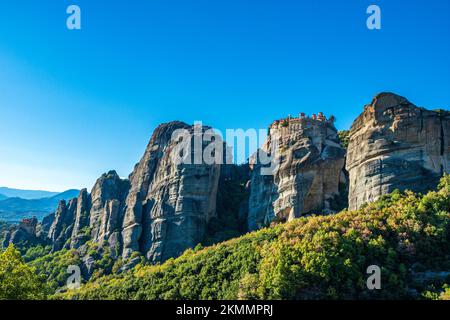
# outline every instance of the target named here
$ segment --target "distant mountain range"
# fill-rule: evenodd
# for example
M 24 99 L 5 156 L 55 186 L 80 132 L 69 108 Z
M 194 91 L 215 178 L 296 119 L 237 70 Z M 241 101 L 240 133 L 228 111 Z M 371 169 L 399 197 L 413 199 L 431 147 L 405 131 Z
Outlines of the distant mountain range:
M 48 214 L 55 211 L 60 200 L 69 200 L 78 196 L 80 191 L 73 189 L 65 191 L 61 193 L 45 191 L 23 190 L 13 189 L 2 187 L 0 190 L 0 220 L 12 223 L 16 223 L 25 218 L 36 216 L 40 220 Z M 37 197 L 42 196 L 44 197 L 37 198 Z
M 28 200 L 47 198 L 49 198 L 57 195 L 61 193 L 59 192 L 54 192 L 38 190 L 26 190 L 16 189 L 4 187 L 0 187 L 0 201 L 2 198 L 2 196 L 9 198 L 13 198 L 16 197 Z

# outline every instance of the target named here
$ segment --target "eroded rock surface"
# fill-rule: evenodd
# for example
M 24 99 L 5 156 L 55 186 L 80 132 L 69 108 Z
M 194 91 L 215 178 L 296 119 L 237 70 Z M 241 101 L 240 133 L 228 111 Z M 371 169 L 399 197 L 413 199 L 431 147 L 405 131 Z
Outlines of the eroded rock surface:
M 131 188 L 126 201 L 125 215 L 122 232 L 124 245 L 123 256 L 130 257 L 133 252 L 139 252 L 145 255 L 151 262 L 159 262 L 178 255 L 186 249 L 194 246 L 204 239 L 207 223 L 215 214 L 216 196 L 220 170 L 220 164 L 207 164 L 203 162 L 196 164 L 177 163 L 173 161 L 174 152 L 178 152 L 176 147 L 179 141 L 173 141 L 172 135 L 175 130 L 186 130 L 190 137 L 194 138 L 194 127 L 181 122 L 172 122 L 158 126 L 154 133 L 143 157 L 130 176 L 130 182 Z M 202 128 L 199 135 L 203 135 L 206 128 Z M 203 151 L 205 146 L 204 141 L 201 146 Z
M 357 209 L 364 203 L 376 201 L 381 195 L 389 193 L 396 189 L 404 190 L 408 189 L 418 192 L 423 192 L 435 188 L 440 176 L 444 173 L 448 173 L 450 168 L 450 114 L 445 111 L 432 111 L 415 106 L 403 97 L 390 93 L 381 93 L 375 97 L 371 103 L 365 107 L 363 112 L 354 122 L 351 128 L 346 167 L 350 174 L 349 209 Z
M 322 115 L 307 117 L 302 114 L 299 118 L 289 118 L 274 122 L 270 127 L 268 139 L 262 150 L 263 154 L 272 158 L 273 174 L 263 174 L 263 170 L 268 166 L 263 164 L 252 157 L 253 169 L 250 185 L 251 193 L 250 192 L 248 223 L 250 230 L 259 229 L 274 220 L 288 221 L 314 211 L 318 213 L 332 212 L 334 199 L 340 195 L 340 182 L 344 183 L 342 174 L 345 158 L 345 150 L 340 144 L 336 129 L 333 124 L 333 117 L 330 121 Z
M 136 261 L 136 255 L 143 255 L 152 262 L 160 262 L 179 255 L 188 248 L 193 247 L 205 239 L 208 221 L 216 215 L 216 201 L 220 169 L 220 163 L 204 162 L 203 153 L 212 141 L 223 144 L 221 140 L 215 140 L 216 136 L 210 132 L 210 127 L 191 126 L 181 122 L 170 122 L 159 126 L 154 132 L 143 157 L 127 180 L 121 179 L 114 170 L 102 175 L 96 182 L 90 194 L 83 188 L 78 197 L 68 202 L 61 201 L 57 210 L 52 216 L 44 219 L 41 229 L 53 246 L 53 252 L 67 247 L 85 251 L 85 244 L 89 241 L 102 247 L 109 246 L 111 257 L 117 258 L 121 255 L 130 261 Z M 172 134 L 178 130 L 183 130 L 184 136 L 173 139 Z M 195 144 L 199 140 L 199 151 L 194 156 Z M 189 156 L 191 160 L 186 162 L 179 161 Z M 224 156 L 219 151 L 218 156 Z
M 78 197 L 68 202 L 61 201 L 57 210 L 54 215 L 53 220 L 48 232 L 48 236 L 53 247 L 53 251 L 57 251 L 63 248 L 78 248 L 89 240 L 102 245 L 109 242 L 114 244 L 114 251 L 121 250 L 116 246 L 119 245 L 116 240 L 121 230 L 121 226 L 123 218 L 123 209 L 129 186 L 128 181 L 120 178 L 115 171 L 111 171 L 102 175 L 96 182 L 90 194 L 88 194 L 86 189 L 82 189 Z M 48 224 L 45 218 L 42 225 Z

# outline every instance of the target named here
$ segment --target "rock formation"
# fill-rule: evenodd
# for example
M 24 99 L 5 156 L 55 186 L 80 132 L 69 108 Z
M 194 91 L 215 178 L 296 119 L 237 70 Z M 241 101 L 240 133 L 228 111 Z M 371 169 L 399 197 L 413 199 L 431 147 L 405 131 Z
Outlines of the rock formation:
M 123 209 L 125 205 L 125 201 L 129 188 L 129 181 L 121 179 L 115 171 L 111 171 L 99 177 L 92 190 L 88 202 L 90 206 L 89 221 L 89 226 L 90 236 L 93 242 L 100 244 L 107 242 L 114 250 L 119 244 L 117 241 L 120 233 L 123 219 Z M 79 210 L 80 214 L 83 215 L 83 210 Z
M 122 210 L 129 186 L 127 180 L 122 180 L 115 171 L 110 171 L 99 178 L 95 184 L 90 194 L 88 194 L 86 189 L 82 189 L 78 197 L 67 202 L 61 201 L 55 214 L 51 225 L 48 231 L 48 235 L 53 247 L 53 251 L 57 251 L 63 248 L 78 248 L 89 240 L 101 244 L 105 242 L 109 243 L 115 250 L 119 243 L 117 242 L 123 217 Z
M 350 176 L 349 209 L 356 209 L 365 203 L 377 200 L 381 195 L 389 193 L 396 189 L 404 190 L 408 189 L 418 192 L 424 192 L 435 187 L 441 175 L 450 171 L 450 113 L 443 111 L 432 111 L 417 107 L 404 98 L 391 93 L 381 93 L 374 98 L 371 104 L 366 106 L 363 112 L 354 122 L 351 128 L 346 167 Z
M 293 219 L 314 211 L 328 212 L 333 209 L 333 201 L 340 193 L 340 182 L 344 182 L 343 170 L 345 158 L 345 151 L 340 144 L 336 129 L 333 124 L 333 118 L 327 120 L 323 115 L 307 117 L 302 114 L 299 118 L 289 118 L 274 122 L 269 129 L 269 136 L 259 155 L 251 158 L 253 169 L 250 185 L 251 190 L 249 203 L 248 224 L 251 231 L 262 227 L 274 220 L 284 221 Z M 273 170 L 268 170 L 262 160 L 261 153 L 272 159 Z
M 85 228 L 89 227 L 90 215 L 90 206 L 91 208 L 90 199 L 91 199 L 86 189 L 82 189 L 77 199 L 77 207 L 75 215 L 75 219 L 71 237 L 70 248 L 77 248 L 88 240 L 88 235 Z
M 186 130 L 187 136 L 182 139 L 201 139 L 201 152 L 206 145 L 202 138 L 207 128 L 201 128 L 196 138 L 195 128 L 181 122 L 172 122 L 158 126 L 154 133 L 142 159 L 136 166 L 130 177 L 131 188 L 126 201 L 125 215 L 122 232 L 124 249 L 123 256 L 130 257 L 133 252 L 139 252 L 145 255 L 151 262 L 160 262 L 180 254 L 186 249 L 194 246 L 204 239 L 206 229 L 206 225 L 215 214 L 216 195 L 220 171 L 220 164 L 207 164 L 203 161 L 197 164 L 177 163 L 173 161 L 179 141 L 172 139 L 172 135 L 175 130 Z M 192 147 L 191 152 L 180 156 L 195 158 Z
M 203 156 L 209 154 L 216 159 L 225 160 L 227 151 L 224 142 L 210 128 L 176 121 L 163 124 L 156 128 L 142 158 L 127 179 L 121 179 L 114 170 L 103 174 L 96 182 L 90 193 L 83 189 L 78 197 L 68 202 L 61 201 L 55 213 L 44 219 L 39 227 L 24 223 L 7 234 L 7 243 L 38 238 L 43 238 L 53 246 L 53 251 L 65 248 L 77 249 L 82 257 L 87 274 L 91 274 L 95 264 L 87 253 L 91 247 L 87 245 L 88 241 L 102 250 L 108 249 L 113 260 L 122 257 L 126 262 L 125 269 L 139 261 L 141 255 L 153 263 L 163 262 L 200 243 L 215 243 L 267 225 L 272 221 L 286 221 L 312 213 L 325 214 L 337 211 L 346 206 L 348 184 L 350 184 L 349 206 L 352 210 L 397 188 L 424 191 L 434 188 L 440 176 L 449 171 L 450 143 L 450 113 L 431 111 L 414 106 L 404 98 L 388 93 L 377 95 L 352 125 L 349 135 L 348 155 L 342 146 L 332 117 L 328 120 L 322 113 L 308 117 L 302 114 L 297 118 L 289 117 L 271 124 L 266 142 L 258 153 L 250 159 L 250 165 L 238 166 L 207 161 Z M 346 156 L 349 178 L 344 168 Z M 223 149 L 210 150 L 212 144 Z
M 5 248 L 10 244 L 19 245 L 24 245 L 29 244 L 27 245 L 35 244 L 39 241 L 36 235 L 38 221 L 36 217 L 28 219 L 23 219 L 16 228 L 14 227 L 7 231 L 5 235 L 3 240 L 2 247 Z
M 45 218 L 41 228 L 53 245 L 53 251 L 65 248 L 72 248 L 84 251 L 83 246 L 87 241 L 103 246 L 108 246 L 114 259 L 121 255 L 126 259 L 133 258 L 133 253 L 144 256 L 152 262 L 160 262 L 179 255 L 188 248 L 193 247 L 205 239 L 208 221 L 216 215 L 216 201 L 220 169 L 220 163 L 207 164 L 203 159 L 203 153 L 212 142 L 223 144 L 207 127 L 194 127 L 181 122 L 169 122 L 156 128 L 143 157 L 127 180 L 121 179 L 114 170 L 100 176 L 89 195 L 85 189 L 80 192 L 79 197 L 68 202 L 61 201 L 49 227 L 49 218 Z M 175 130 L 182 130 L 183 135 L 173 140 Z M 196 141 L 200 141 L 200 147 L 194 155 Z M 181 162 L 176 159 L 187 159 L 191 155 L 191 161 Z M 200 153 L 200 162 L 196 158 Z
M 50 228 L 48 233 L 48 237 L 52 244 L 52 251 L 57 251 L 62 249 L 67 246 L 67 241 L 69 240 L 72 233 L 74 223 L 75 213 L 77 205 L 77 198 L 72 200 L 71 199 L 67 205 L 65 200 L 60 201 L 59 205 L 55 214 L 53 222 Z

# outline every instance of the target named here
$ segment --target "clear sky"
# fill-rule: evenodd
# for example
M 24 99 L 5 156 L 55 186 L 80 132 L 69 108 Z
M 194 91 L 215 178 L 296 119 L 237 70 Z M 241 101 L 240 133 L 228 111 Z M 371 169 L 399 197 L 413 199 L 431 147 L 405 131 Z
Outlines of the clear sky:
M 101 173 L 115 168 L 121 176 L 127 176 L 141 156 L 154 128 L 161 122 L 180 120 L 191 123 L 197 120 L 222 130 L 229 128 L 266 128 L 272 120 L 303 111 L 309 114 L 320 111 L 337 116 L 339 129 L 347 128 L 375 94 L 381 91 L 394 91 L 420 106 L 448 108 L 450 103 L 450 1 L 446 0 L 250 0 L 23 0 L 1 0 L 0 9 L 0 186 L 60 191 L 70 188 L 91 187 Z M 371 4 L 378 4 L 382 11 L 382 30 L 372 32 L 366 28 L 366 8 Z M 71 4 L 80 5 L 82 12 L 82 31 L 71 31 L 66 28 L 66 8 Z

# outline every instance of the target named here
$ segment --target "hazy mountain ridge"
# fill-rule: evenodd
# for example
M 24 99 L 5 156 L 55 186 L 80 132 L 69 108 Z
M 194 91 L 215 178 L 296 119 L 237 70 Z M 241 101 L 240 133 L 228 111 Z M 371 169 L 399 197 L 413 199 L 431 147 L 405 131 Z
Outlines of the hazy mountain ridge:
M 37 199 L 26 199 L 19 197 L 6 197 L 5 195 L 3 199 L 0 195 L 0 219 L 9 222 L 18 222 L 24 218 L 35 216 L 40 220 L 45 216 L 54 211 L 60 200 L 68 200 L 77 196 L 80 191 L 79 190 L 71 189 L 61 193 L 57 193 L 51 196 Z M 0 188 L 4 190 L 17 190 L 7 194 L 21 194 L 20 190 L 14 189 Z M 28 195 L 31 196 L 34 191 L 26 190 L 22 190 L 24 195 Z M 38 193 L 49 194 L 53 194 L 53 192 L 37 191 Z
M 0 200 L 2 195 L 7 198 L 20 198 L 28 200 L 39 199 L 48 198 L 53 197 L 61 193 L 59 192 L 48 191 L 40 190 L 35 190 L 19 189 L 4 187 L 0 187 Z

